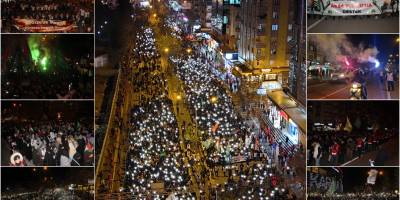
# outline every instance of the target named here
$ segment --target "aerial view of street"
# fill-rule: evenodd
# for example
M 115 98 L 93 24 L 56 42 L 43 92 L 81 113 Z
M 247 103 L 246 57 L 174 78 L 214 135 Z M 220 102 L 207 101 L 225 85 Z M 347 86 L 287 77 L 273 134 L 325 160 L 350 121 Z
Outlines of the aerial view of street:
M 243 6 L 253 7 L 255 2 L 226 1 L 217 3 L 218 9 L 211 17 L 212 23 L 203 28 L 202 20 L 195 9 L 201 8 L 196 2 L 190 3 L 179 1 L 102 1 L 96 4 L 96 132 L 96 199 L 305 199 L 305 142 L 306 138 L 305 83 L 306 75 L 300 66 L 305 66 L 305 32 L 299 31 L 288 32 L 275 27 L 284 39 L 290 35 L 292 40 L 279 43 L 280 48 L 290 48 L 291 56 L 276 50 L 276 57 L 260 57 L 260 62 L 247 52 L 247 45 L 257 46 L 262 51 L 269 51 L 267 45 L 249 43 L 241 44 L 231 39 L 241 33 L 228 28 L 226 23 L 233 25 L 238 12 L 249 15 Z M 304 8 L 304 2 L 290 3 L 286 1 L 270 7 L 285 15 L 291 10 Z M 304 23 L 305 12 L 301 12 L 279 25 L 287 28 L 287 23 L 300 26 Z M 258 39 L 268 42 L 269 38 L 258 32 Z M 231 15 L 225 24 L 221 16 Z M 245 27 L 246 23 L 241 26 L 252 31 L 261 31 Z M 262 6 L 259 11 L 268 12 Z M 268 65 L 262 63 L 277 63 Z
M 307 94 L 308 99 L 399 99 L 399 36 L 388 34 L 381 35 L 373 34 L 308 34 L 308 47 Z
M 348 0 L 344 1 L 340 0 L 339 1 L 325 0 L 308 0 L 307 9 L 307 32 L 310 33 L 399 33 L 399 0 Z

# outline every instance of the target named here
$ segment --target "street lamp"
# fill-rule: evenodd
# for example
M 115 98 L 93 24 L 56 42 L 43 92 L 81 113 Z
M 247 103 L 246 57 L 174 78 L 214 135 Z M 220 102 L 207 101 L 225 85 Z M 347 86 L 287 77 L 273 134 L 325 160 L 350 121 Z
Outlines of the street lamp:
M 178 94 L 176 97 L 177 100 L 181 100 L 182 99 L 181 95 Z
M 190 48 L 186 49 L 187 53 L 189 53 L 189 54 L 193 51 L 191 50 L 193 49 Z
M 169 52 L 169 48 L 164 48 L 164 52 L 167 53 Z
M 157 16 L 156 12 L 155 14 L 154 12 L 153 17 L 156 18 Z

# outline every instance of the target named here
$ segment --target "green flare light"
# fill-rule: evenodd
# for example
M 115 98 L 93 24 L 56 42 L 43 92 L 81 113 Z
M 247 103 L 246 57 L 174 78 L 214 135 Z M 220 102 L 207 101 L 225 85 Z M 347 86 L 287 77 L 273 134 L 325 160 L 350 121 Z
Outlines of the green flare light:
M 38 35 L 30 35 L 28 39 L 28 44 L 30 51 L 32 60 L 36 63 L 39 62 L 41 54 L 40 50 L 40 46 L 39 44 L 40 40 Z
M 38 49 L 34 49 L 32 50 L 31 51 L 31 56 L 33 61 L 37 62 L 39 60 L 40 56 L 40 51 Z
M 44 72 L 45 71 L 47 70 L 48 62 L 48 58 L 47 57 L 43 57 L 40 61 L 41 68 Z

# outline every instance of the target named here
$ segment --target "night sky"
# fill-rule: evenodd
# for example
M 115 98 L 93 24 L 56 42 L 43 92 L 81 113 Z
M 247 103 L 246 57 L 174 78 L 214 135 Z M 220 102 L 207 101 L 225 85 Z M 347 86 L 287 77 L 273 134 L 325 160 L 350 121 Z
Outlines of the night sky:
M 390 54 L 398 54 L 399 52 L 398 47 L 399 49 L 399 43 L 396 42 L 396 40 L 399 36 L 398 35 L 386 34 L 348 34 L 350 35 L 346 35 L 353 43 L 353 44 L 357 46 L 361 43 L 362 43 L 367 47 L 375 47 L 378 49 L 379 53 L 377 56 L 378 60 L 383 64 L 386 64 L 387 59 L 388 59 Z
M 348 116 L 352 121 L 358 117 L 362 118 L 367 116 L 372 119 L 377 121 L 383 126 L 398 128 L 399 120 L 398 112 L 399 108 L 399 104 L 398 101 L 308 101 L 308 120 L 312 123 L 319 122 L 319 119 L 313 119 L 313 112 L 325 112 L 323 113 L 318 113 L 325 118 L 329 118 L 333 120 L 338 119 L 344 119 Z M 328 109 L 329 113 L 323 111 L 327 111 Z M 322 111 L 319 110 L 320 107 Z

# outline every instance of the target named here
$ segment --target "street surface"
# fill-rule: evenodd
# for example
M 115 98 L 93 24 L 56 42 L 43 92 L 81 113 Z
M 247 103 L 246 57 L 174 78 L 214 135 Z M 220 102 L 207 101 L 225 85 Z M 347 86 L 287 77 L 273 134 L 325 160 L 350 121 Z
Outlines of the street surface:
M 324 81 L 308 80 L 308 84 L 307 91 L 308 99 L 350 99 L 350 88 L 353 84 L 351 83 L 328 81 Z M 386 84 L 381 82 L 377 76 L 370 75 L 367 81 L 367 89 L 368 99 L 399 99 L 399 86 L 398 82 L 395 82 L 395 87 L 394 91 L 387 91 L 387 87 Z
M 381 145 L 382 150 L 384 150 L 387 157 L 387 158 L 384 163 L 385 166 L 395 166 L 397 165 L 399 161 L 398 154 L 398 146 L 399 142 L 395 140 L 391 140 Z M 379 150 L 376 150 L 365 153 L 360 157 L 357 156 L 351 159 L 345 160 L 344 159 L 344 163 L 339 163 L 336 165 L 341 166 L 370 166 L 370 164 L 369 160 L 375 160 Z M 321 159 L 320 164 L 320 166 L 332 166 L 333 164 L 328 161 L 328 154 L 324 154 Z
M 383 144 L 381 148 L 385 151 L 388 151 L 386 155 L 389 157 L 385 162 L 384 165 L 387 166 L 397 166 L 399 162 L 398 153 L 398 149 L 399 141 L 397 140 L 390 140 L 390 141 L 384 144 Z M 369 160 L 373 160 L 375 159 L 377 155 L 379 150 L 375 151 L 373 151 L 365 154 L 351 161 L 345 163 L 343 166 L 368 166 L 370 165 Z

